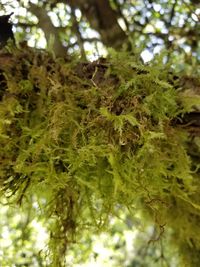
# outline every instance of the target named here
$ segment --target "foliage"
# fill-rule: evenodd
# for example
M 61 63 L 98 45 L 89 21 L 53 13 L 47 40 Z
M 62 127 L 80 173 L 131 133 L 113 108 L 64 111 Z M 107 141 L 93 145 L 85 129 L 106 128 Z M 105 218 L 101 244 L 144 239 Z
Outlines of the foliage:
M 154 54 L 158 53 L 164 49 L 168 51 L 168 57 L 173 58 L 176 63 L 176 67 L 182 70 L 188 68 L 190 73 L 194 72 L 200 58 L 199 23 L 199 5 L 198 1 L 180 0 L 133 0 L 125 1 L 118 0 L 100 1 L 89 0 L 88 8 L 84 8 L 84 4 L 87 4 L 87 0 L 83 1 L 78 0 L 68 1 L 55 0 L 47 1 L 29 1 L 12 0 L 14 1 L 4 0 L 0 6 L 2 11 L 8 14 L 14 12 L 12 18 L 15 28 L 15 36 L 18 41 L 22 41 L 27 40 L 28 45 L 40 48 L 48 47 L 52 37 L 56 34 L 60 39 L 67 54 L 78 51 L 78 55 L 92 59 L 104 55 L 108 47 L 112 47 L 116 48 L 116 42 L 120 48 L 129 44 L 130 50 L 135 52 L 137 48 L 142 48 L 143 51 L 142 58 L 145 59 L 145 53 L 152 58 Z M 125 38 L 119 38 L 117 30 L 115 35 L 115 30 L 119 25 L 120 24 L 121 31 L 120 32 Z M 109 13 L 110 8 L 114 12 Z M 59 38 L 55 38 L 55 42 Z
M 16 212 L 16 206 L 10 202 L 8 206 L 4 200 L 4 203 L 1 203 L 1 207 L 0 211 L 1 217 L 0 228 L 1 232 L 0 239 L 0 251 L 1 249 L 0 258 L 1 266 L 17 266 L 15 267 L 30 266 L 41 267 L 45 266 L 44 261 L 46 261 L 44 237 L 47 235 L 42 227 L 42 226 L 40 217 L 40 223 L 34 218 L 34 214 L 36 211 L 33 206 L 29 205 L 27 207 L 23 206 L 23 208 L 18 206 Z
M 50 236 L 49 248 L 51 255 L 51 266 L 64 266 L 66 249 L 73 243 L 78 241 L 83 230 L 88 229 L 92 232 L 100 231 L 107 228 L 110 216 L 116 216 L 122 207 L 127 207 L 133 214 L 138 208 L 148 220 L 155 223 L 157 234 L 152 242 L 160 239 L 165 231 L 165 226 L 170 226 L 176 230 L 176 243 L 180 245 L 189 242 L 187 246 L 195 246 L 198 251 L 200 245 L 197 223 L 199 216 L 199 199 L 197 191 L 199 176 L 198 170 L 187 153 L 187 135 L 182 129 L 174 127 L 170 122 L 185 109 L 178 101 L 178 94 L 167 81 L 168 69 L 164 69 L 162 64 L 144 66 L 125 53 L 112 53 L 109 63 L 91 63 L 91 75 L 83 77 L 78 76 L 76 66 L 61 59 L 53 59 L 51 55 L 27 48 L 22 51 L 14 48 L 13 55 L 14 64 L 2 66 L 6 86 L 2 87 L 0 110 L 0 142 L 1 146 L 0 157 L 1 164 L 0 177 L 2 195 L 11 201 L 23 206 L 34 197 L 46 222 Z M 102 75 L 102 65 L 104 70 Z

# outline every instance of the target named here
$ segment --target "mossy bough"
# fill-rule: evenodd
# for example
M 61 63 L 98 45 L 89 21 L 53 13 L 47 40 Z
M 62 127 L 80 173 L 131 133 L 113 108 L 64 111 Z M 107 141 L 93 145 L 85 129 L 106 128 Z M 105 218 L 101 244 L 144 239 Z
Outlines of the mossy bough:
M 20 204 L 33 194 L 38 200 L 43 199 L 45 216 L 52 219 L 50 248 L 52 252 L 52 259 L 55 266 L 61 265 L 68 244 L 76 239 L 83 228 L 100 229 L 106 225 L 110 215 L 115 214 L 117 206 L 129 208 L 139 207 L 149 212 L 159 229 L 159 238 L 165 226 L 174 228 L 178 244 L 182 244 L 200 249 L 199 229 L 196 224 L 200 214 L 199 198 L 197 189 L 199 185 L 199 173 L 187 152 L 188 135 L 181 128 L 175 127 L 170 123 L 185 109 L 180 103 L 178 94 L 167 81 L 168 70 L 160 70 L 161 66 L 143 66 L 122 54 L 113 57 L 109 62 L 95 62 L 76 66 L 60 60 L 55 60 L 49 55 L 43 52 L 36 52 L 27 48 L 27 51 L 16 50 L 5 66 L 1 66 L 0 141 L 0 174 L 1 190 L 4 196 L 15 199 Z

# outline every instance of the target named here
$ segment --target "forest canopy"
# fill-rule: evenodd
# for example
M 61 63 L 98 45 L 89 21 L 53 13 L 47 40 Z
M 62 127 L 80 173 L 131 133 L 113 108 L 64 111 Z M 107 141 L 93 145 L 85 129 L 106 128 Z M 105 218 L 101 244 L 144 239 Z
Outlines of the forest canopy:
M 89 261 L 96 266 L 173 266 L 198 267 L 200 262 L 200 243 L 199 230 L 200 208 L 199 186 L 200 132 L 200 76 L 199 71 L 200 49 L 200 6 L 198 1 L 163 1 L 77 0 L 53 1 L 2 1 L 0 18 L 0 169 L 1 215 L 3 219 L 0 224 L 1 231 L 0 266 L 89 266 Z M 111 251 L 106 262 L 102 260 L 104 256 L 98 239 L 110 246 Z

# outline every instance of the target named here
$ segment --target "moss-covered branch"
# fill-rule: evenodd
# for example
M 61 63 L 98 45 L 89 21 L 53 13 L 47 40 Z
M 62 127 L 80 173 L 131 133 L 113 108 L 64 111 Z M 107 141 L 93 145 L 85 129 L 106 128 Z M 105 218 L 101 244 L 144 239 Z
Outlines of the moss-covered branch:
M 200 247 L 199 228 L 198 223 L 200 215 L 199 178 L 198 160 L 200 147 L 198 136 L 192 137 L 186 126 L 178 125 L 179 117 L 194 106 L 200 104 L 199 99 L 189 105 L 188 96 L 173 87 L 173 81 L 169 79 L 169 70 L 160 63 L 144 66 L 124 54 L 113 55 L 109 61 L 101 60 L 91 63 L 68 63 L 61 59 L 54 59 L 45 52 L 38 52 L 26 47 L 23 51 L 15 49 L 12 54 L 0 54 L 0 61 L 4 58 L 5 64 L 1 64 L 0 71 L 1 88 L 0 117 L 0 181 L 2 194 L 22 205 L 33 195 L 39 201 L 44 215 L 50 223 L 51 240 L 50 247 L 52 254 L 52 266 L 62 266 L 64 254 L 70 242 L 76 241 L 81 230 L 90 227 L 91 231 L 105 227 L 109 220 L 109 216 L 115 214 L 117 207 L 140 208 L 143 213 L 148 213 L 158 229 L 158 238 L 162 238 L 165 227 L 172 227 L 176 241 L 185 260 L 190 266 L 194 266 L 183 248 L 187 246 L 199 252 Z M 196 157 L 191 152 L 191 142 L 195 148 Z

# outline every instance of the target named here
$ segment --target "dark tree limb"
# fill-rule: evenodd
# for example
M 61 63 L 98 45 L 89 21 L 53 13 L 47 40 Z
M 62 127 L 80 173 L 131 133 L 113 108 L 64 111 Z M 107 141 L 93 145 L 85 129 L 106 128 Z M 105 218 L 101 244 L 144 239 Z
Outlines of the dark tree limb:
M 81 0 L 68 0 L 65 2 L 71 6 L 75 6 L 81 10 L 82 14 L 86 17 L 90 24 L 90 26 L 100 34 L 102 41 L 106 46 L 111 47 L 118 49 L 122 47 L 123 43 L 127 42 L 127 37 L 125 33 L 119 25 L 118 22 L 118 15 L 116 11 L 112 9 L 110 5 L 108 0 L 91 0 L 87 1 Z

